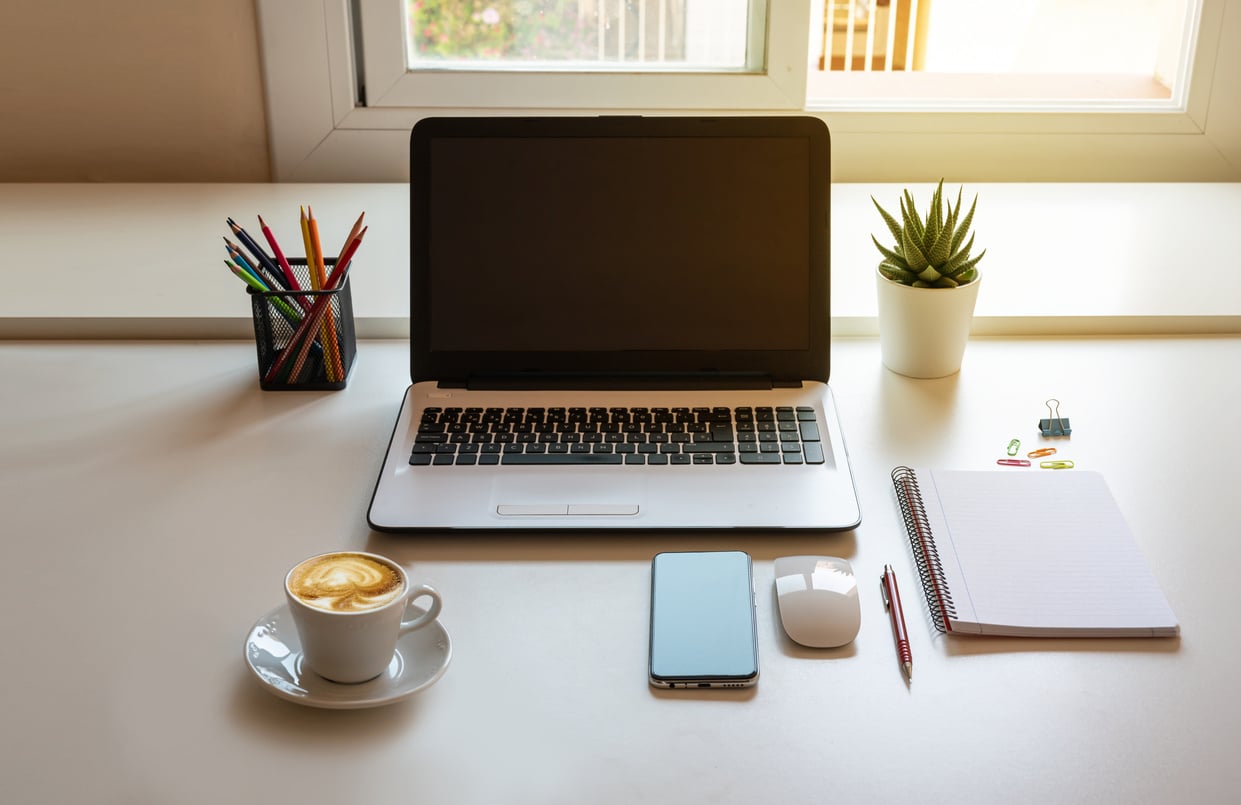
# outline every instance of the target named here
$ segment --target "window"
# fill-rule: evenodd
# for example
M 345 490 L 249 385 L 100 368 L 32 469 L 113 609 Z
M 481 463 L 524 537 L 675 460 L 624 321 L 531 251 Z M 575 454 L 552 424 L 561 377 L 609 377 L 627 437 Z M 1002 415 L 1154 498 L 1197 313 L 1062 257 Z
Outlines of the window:
M 796 12 L 802 0 L 769 4 L 759 0 L 507 0 L 450 2 L 461 10 L 448 15 L 445 10 L 451 0 L 356 0 L 366 106 L 373 109 L 590 109 L 615 110 L 705 108 L 789 109 L 800 106 L 804 97 L 804 18 Z M 579 11 L 585 11 L 580 32 L 561 33 L 562 49 L 582 48 L 595 54 L 574 52 L 575 59 L 522 52 L 521 42 L 506 56 L 505 32 L 518 36 L 523 27 L 506 22 L 520 9 L 528 20 L 544 7 L 566 27 L 575 26 Z M 694 49 L 694 60 L 658 60 L 659 20 L 664 20 L 665 56 L 670 5 L 680 12 L 675 21 L 686 27 L 681 43 Z M 526 25 L 525 33 L 532 41 L 555 26 Z M 494 24 L 482 17 L 494 10 Z M 450 57 L 435 52 L 440 44 Z M 411 25 L 421 28 L 405 36 Z
M 1182 104 L 1201 6 L 1200 0 L 1007 0 L 1001 4 L 984 0 L 813 0 L 807 106 L 845 108 L 865 102 L 873 106 L 932 105 L 949 108 L 996 106 L 1066 108 L 1075 106 L 1165 109 Z
M 543 59 L 518 59 L 500 72 L 478 62 L 495 58 L 479 52 L 457 64 L 410 70 L 411 57 L 424 58 L 405 44 L 406 0 L 315 0 L 315 14 L 306 14 L 307 0 L 258 0 L 275 179 L 283 180 L 352 181 L 405 181 L 409 129 L 421 116 L 451 114 L 811 113 L 825 118 L 833 133 L 833 178 L 837 181 L 932 181 L 943 175 L 966 181 L 1029 181 L 1216 180 L 1241 178 L 1241 16 L 1223 0 L 1183 0 L 1193 11 L 1187 39 L 1193 46 L 1181 55 L 1162 107 L 1085 100 L 983 108 L 973 103 L 946 106 L 925 103 L 925 93 L 907 91 L 904 105 L 875 99 L 875 92 L 819 93 L 808 79 L 820 55 L 813 26 L 819 19 L 821 42 L 824 0 L 755 0 L 744 5 L 747 65 L 702 70 L 697 63 L 671 64 L 666 38 L 664 55 L 630 60 L 628 50 L 613 63 L 582 73 L 571 58 L 556 66 Z M 624 0 L 626 39 L 657 36 L 658 0 Z M 727 0 L 665 0 L 687 20 L 695 3 L 722 8 Z M 895 6 L 899 0 L 872 0 L 875 10 Z M 944 8 L 955 0 L 920 0 Z M 926 78 L 907 70 L 900 79 Z M 874 70 L 855 75 L 875 81 Z M 620 0 L 597 0 L 601 7 Z
M 601 71 L 616 70 L 670 72 L 762 72 L 766 39 L 760 35 L 765 29 L 766 4 L 747 0 L 585 0 L 404 0 L 406 65 L 409 70 L 464 69 L 495 69 Z

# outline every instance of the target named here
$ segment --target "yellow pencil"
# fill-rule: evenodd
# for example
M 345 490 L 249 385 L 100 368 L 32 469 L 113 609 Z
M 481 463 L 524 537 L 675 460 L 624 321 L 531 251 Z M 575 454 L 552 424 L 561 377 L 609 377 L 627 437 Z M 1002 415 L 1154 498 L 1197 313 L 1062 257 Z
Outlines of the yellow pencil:
M 324 362 L 329 382 L 336 382 L 343 378 L 343 368 L 339 352 L 336 323 L 334 315 L 329 301 L 327 313 L 320 329 L 321 340 L 326 349 L 328 359 Z M 326 272 L 321 243 L 316 220 L 313 215 L 313 209 L 307 206 L 308 228 L 313 260 L 308 252 L 308 260 L 312 260 L 310 264 L 316 282 L 315 289 L 325 290 Z
M 309 283 L 312 290 L 321 290 L 315 266 L 314 251 L 309 220 L 304 207 L 299 206 L 299 221 L 306 259 Z M 325 337 L 326 331 L 322 324 L 322 318 L 320 318 L 320 326 L 305 331 L 304 336 L 308 343 L 314 340 L 313 331 L 318 331 L 325 347 L 325 370 L 330 381 L 332 372 L 331 363 L 329 356 L 331 352 Z M 290 375 L 290 382 L 296 382 L 296 375 Z M 318 297 L 313 297 L 316 303 L 324 301 Z M 290 344 L 291 349 L 297 344 Z

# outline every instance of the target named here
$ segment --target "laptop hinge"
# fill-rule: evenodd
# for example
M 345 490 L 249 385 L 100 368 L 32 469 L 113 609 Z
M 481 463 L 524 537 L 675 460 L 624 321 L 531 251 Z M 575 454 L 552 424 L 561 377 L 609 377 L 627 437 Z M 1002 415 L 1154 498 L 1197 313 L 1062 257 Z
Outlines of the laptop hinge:
M 471 376 L 466 382 L 440 381 L 439 386 L 445 388 L 465 388 L 473 390 L 726 390 L 731 389 L 766 390 L 801 386 L 799 381 L 774 381 L 770 376 L 757 374 L 712 372 L 707 374 L 662 374 L 656 375 L 636 374 L 612 375 L 572 374 L 560 375 L 540 373 L 536 375 L 520 373 Z

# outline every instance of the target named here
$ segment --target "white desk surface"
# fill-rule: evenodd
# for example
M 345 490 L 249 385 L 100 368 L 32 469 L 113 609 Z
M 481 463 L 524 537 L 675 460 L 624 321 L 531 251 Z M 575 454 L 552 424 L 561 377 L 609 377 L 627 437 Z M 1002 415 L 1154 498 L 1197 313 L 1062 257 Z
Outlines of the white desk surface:
M 836 340 L 831 376 L 858 477 L 864 523 L 843 534 L 726 533 L 387 535 L 369 532 L 363 517 L 407 374 L 407 345 L 398 341 L 364 341 L 349 388 L 335 393 L 264 393 L 258 387 L 252 342 L 0 342 L 0 505 L 4 526 L 0 773 L 5 801 L 143 803 L 296 802 L 570 803 L 1031 802 L 1234 802 L 1241 787 L 1237 568 L 1241 563 L 1237 514 L 1241 338 L 973 339 L 958 377 L 916 382 L 885 371 L 872 339 Z M 1103 472 L 1183 626 L 1178 640 L 1052 640 L 942 638 L 929 625 L 887 473 L 898 463 L 991 469 L 1011 437 L 1032 446 L 1045 399 L 1056 396 L 1075 430 L 1060 455 Z M 258 617 L 281 601 L 282 574 L 306 555 L 342 547 L 390 554 L 441 590 L 455 655 L 444 678 L 408 701 L 376 710 L 323 712 L 278 700 L 252 678 L 242 659 L 242 639 Z M 659 550 L 742 548 L 755 556 L 762 680 L 750 691 L 655 691 L 645 677 L 650 558 Z M 861 579 L 862 629 L 854 644 L 838 650 L 803 650 L 782 636 L 772 598 L 773 557 L 809 551 L 851 559 Z M 877 584 L 883 563 L 894 564 L 904 593 L 914 655 L 913 684 L 903 681 Z
M 329 253 L 339 247 L 360 211 L 371 228 L 356 258 L 352 294 L 361 338 L 404 338 L 409 332 L 409 190 L 406 184 L 0 184 L 0 238 L 6 258 L 0 266 L 0 338 L 168 338 L 246 338 L 252 333 L 244 287 L 224 266 L 225 219 L 232 216 L 262 242 L 255 215 L 264 216 L 288 255 L 301 255 L 298 206 L 312 206 Z M 966 197 L 980 196 L 974 223 L 984 279 L 973 325 L 975 335 L 1078 334 L 1241 333 L 1241 278 L 1229 234 L 1241 218 L 1241 183 L 1169 184 L 979 184 L 965 186 Z M 832 187 L 831 246 L 833 333 L 842 336 L 877 334 L 874 269 L 879 257 L 870 236 L 889 237 L 870 197 L 896 213 L 902 184 L 837 184 Z M 925 210 L 933 185 L 912 185 L 918 204 Z

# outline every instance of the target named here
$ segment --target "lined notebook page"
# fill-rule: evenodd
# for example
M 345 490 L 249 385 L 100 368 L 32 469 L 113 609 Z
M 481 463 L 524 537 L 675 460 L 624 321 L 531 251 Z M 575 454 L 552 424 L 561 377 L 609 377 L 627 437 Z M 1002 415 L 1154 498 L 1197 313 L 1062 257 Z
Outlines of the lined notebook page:
M 1100 474 L 1083 470 L 1032 472 L 922 470 L 916 470 L 928 519 L 957 613 L 951 623 L 953 632 L 985 634 L 1062 636 L 1106 636 L 1173 635 L 1179 632 L 1178 622 L 1131 531 Z

